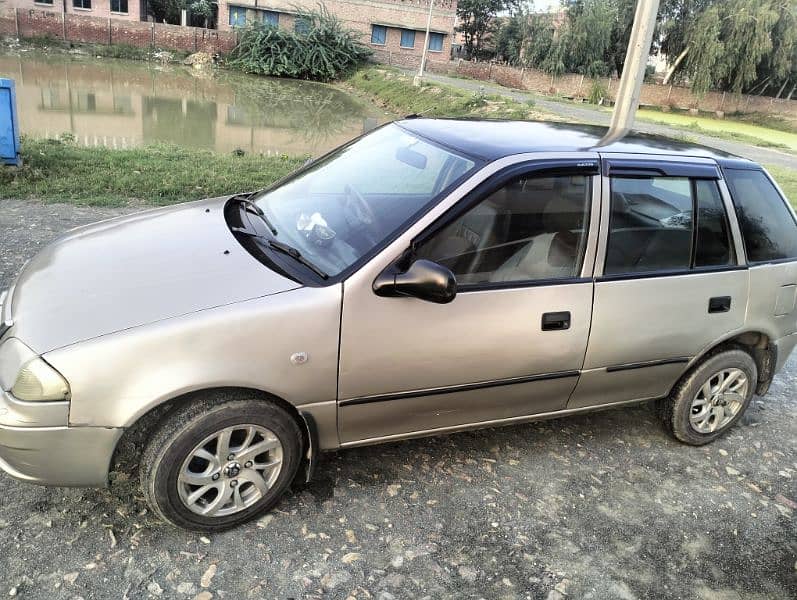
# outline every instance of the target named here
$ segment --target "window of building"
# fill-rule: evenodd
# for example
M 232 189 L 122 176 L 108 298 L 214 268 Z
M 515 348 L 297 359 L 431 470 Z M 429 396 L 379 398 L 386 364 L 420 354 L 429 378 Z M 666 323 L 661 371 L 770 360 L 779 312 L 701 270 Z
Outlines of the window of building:
M 124 114 L 133 114 L 132 101 L 131 96 L 124 96 L 114 96 L 113 101 L 113 109 L 115 113 Z
M 53 87 L 42 87 L 40 91 L 41 101 L 41 108 L 45 110 L 59 110 L 67 107 L 68 103 L 64 100 L 61 99 L 60 89 Z
M 611 275 L 653 272 L 673 272 L 686 271 L 696 267 L 715 267 L 735 264 L 726 213 L 717 184 L 714 180 L 692 180 L 681 177 L 631 178 L 615 177 L 611 179 L 611 218 L 604 274 Z
M 230 6 L 229 9 L 229 24 L 234 27 L 237 26 L 246 26 L 246 8 L 242 7 Z
M 75 95 L 75 105 L 78 111 L 85 112 L 96 112 L 97 108 L 96 103 L 96 94 L 88 92 L 77 91 Z
M 372 25 L 371 43 L 378 45 L 386 45 L 387 27 L 379 25 Z
M 417 251 L 416 256 L 437 262 L 451 269 L 460 285 L 480 286 L 487 284 L 536 281 L 577 277 L 581 268 L 585 247 L 591 198 L 591 177 L 563 175 L 548 177 L 522 176 L 512 180 L 424 242 Z
M 305 17 L 301 16 L 296 16 L 294 23 L 294 31 L 300 34 L 305 35 L 309 33 L 311 29 L 311 23 L 309 19 Z
M 128 13 L 128 0 L 110 0 L 110 8 L 111 12 L 124 13 Z
M 40 4 L 53 5 L 53 0 L 34 0 L 35 5 L 36 4 Z
M 742 170 L 726 169 L 725 175 L 737 213 L 744 240 L 748 262 L 761 262 L 797 258 L 797 225 L 784 200 L 764 172 L 755 170 Z
M 73 6 L 76 8 L 84 9 L 88 10 L 92 8 L 91 0 L 73 0 Z
M 441 52 L 443 48 L 444 35 L 440 33 L 435 33 L 430 33 L 429 46 L 429 50 L 436 52 Z
M 279 26 L 279 13 L 275 11 L 267 11 L 262 11 L 262 20 L 263 24 L 267 25 L 271 25 L 277 27 Z
M 410 30 L 402 29 L 401 32 L 400 46 L 403 48 L 414 48 L 415 42 L 415 36 L 416 32 L 414 30 Z

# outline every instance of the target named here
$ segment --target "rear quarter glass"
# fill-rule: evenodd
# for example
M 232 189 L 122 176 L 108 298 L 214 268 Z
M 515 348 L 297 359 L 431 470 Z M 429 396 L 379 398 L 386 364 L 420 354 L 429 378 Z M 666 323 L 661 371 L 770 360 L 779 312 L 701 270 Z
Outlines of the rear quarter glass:
M 725 176 L 737 214 L 745 245 L 748 262 L 759 263 L 793 259 L 797 260 L 797 224 L 791 211 L 773 183 L 762 170 L 748 170 L 726 169 Z

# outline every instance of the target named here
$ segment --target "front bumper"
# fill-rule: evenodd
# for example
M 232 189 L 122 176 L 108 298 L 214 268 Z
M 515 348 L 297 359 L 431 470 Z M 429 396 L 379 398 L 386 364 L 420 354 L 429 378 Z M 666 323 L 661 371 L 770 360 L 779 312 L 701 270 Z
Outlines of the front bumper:
M 35 403 L 19 402 L 4 392 L 0 392 L 0 468 L 14 478 L 35 484 L 58 486 L 78 486 L 97 487 L 106 485 L 109 467 L 115 447 L 124 430 L 117 428 L 85 427 L 67 427 L 68 403 Z

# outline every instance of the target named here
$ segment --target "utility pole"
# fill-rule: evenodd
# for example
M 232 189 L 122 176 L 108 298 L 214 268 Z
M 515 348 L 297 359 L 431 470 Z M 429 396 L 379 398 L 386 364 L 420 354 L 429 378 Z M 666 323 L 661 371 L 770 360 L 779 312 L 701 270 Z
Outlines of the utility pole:
M 654 32 L 659 5 L 659 0 L 638 0 L 631 34 L 609 129 L 603 139 L 599 142 L 598 146 L 607 145 L 625 136 L 633 127 L 635 116 L 639 103 L 641 88 L 644 78 Z
M 433 6 L 434 0 L 429 0 L 429 9 L 425 37 L 425 41 L 419 71 L 413 81 L 413 85 L 417 87 L 421 85 L 420 84 L 424 75 L 425 66 L 430 39 L 430 32 L 432 17 Z

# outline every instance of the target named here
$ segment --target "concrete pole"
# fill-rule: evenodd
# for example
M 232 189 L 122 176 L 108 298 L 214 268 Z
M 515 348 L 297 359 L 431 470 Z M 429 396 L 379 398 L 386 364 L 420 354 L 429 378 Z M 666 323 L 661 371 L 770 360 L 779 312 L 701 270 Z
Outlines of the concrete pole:
M 416 77 L 414 78 L 413 83 L 416 87 L 419 86 L 424 75 L 424 73 L 427 56 L 430 39 L 430 32 L 432 17 L 433 6 L 434 0 L 429 0 L 429 10 L 426 29 L 424 46 L 419 71 Z
M 609 129 L 603 139 L 599 142 L 598 146 L 607 145 L 625 136 L 633 127 L 635 116 L 639 103 L 641 88 L 643 82 L 652 41 L 659 5 L 659 0 L 638 0 L 630 39 Z

